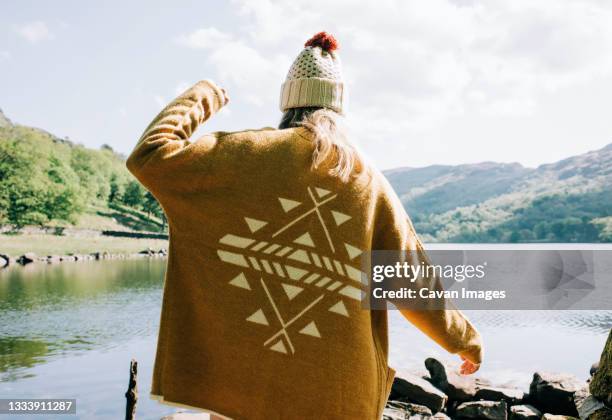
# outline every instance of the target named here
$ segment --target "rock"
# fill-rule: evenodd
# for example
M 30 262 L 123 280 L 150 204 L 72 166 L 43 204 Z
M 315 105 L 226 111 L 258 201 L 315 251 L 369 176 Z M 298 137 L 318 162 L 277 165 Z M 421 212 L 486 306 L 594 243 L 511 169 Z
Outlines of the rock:
M 56 263 L 60 262 L 61 261 L 61 257 L 56 255 L 48 255 L 46 259 L 46 260 L 49 264 Z
M 595 412 L 588 417 L 588 420 L 612 420 L 612 408 L 608 408 L 606 407 L 602 409 Z
M 383 420 L 423 420 L 427 419 L 428 420 L 432 418 L 432 414 L 429 408 L 421 405 L 397 401 L 388 401 L 383 412 Z
M 538 420 L 541 418 L 542 414 L 538 409 L 530 405 L 515 405 L 510 408 L 510 413 L 509 420 Z
M 101 253 L 99 252 L 95 252 L 91 254 L 95 260 L 100 260 L 101 258 Z
M 459 405 L 456 410 L 455 415 L 457 418 L 470 419 L 507 420 L 507 406 L 505 401 L 472 401 L 470 402 L 465 402 Z
M 544 412 L 562 415 L 577 416 L 578 414 L 576 407 L 573 400 L 574 393 L 580 389 L 583 385 L 573 375 L 542 373 L 535 372 L 530 386 L 529 397 L 530 402 L 539 409 Z
M 480 400 L 500 401 L 502 400 L 506 401 L 510 405 L 517 404 L 523 401 L 525 394 L 522 390 L 515 388 L 482 387 L 478 389 L 475 395 L 475 399 Z
M 10 258 L 8 255 L 4 254 L 0 254 L 0 268 L 4 268 L 9 266 L 10 264 Z
M 392 387 L 389 399 L 393 400 L 413 403 L 423 405 L 427 407 L 433 412 L 438 412 L 444 407 L 447 401 L 447 396 L 441 391 L 424 379 L 410 374 L 402 374 L 395 377 Z
M 429 372 L 430 376 L 429 381 L 436 387 L 444 392 L 448 396 L 449 400 L 462 401 L 469 401 L 475 398 L 477 387 L 477 383 L 472 377 L 462 376 L 453 372 L 447 372 L 446 368 L 439 360 L 432 358 L 425 359 L 425 366 Z
M 155 253 L 155 251 L 153 249 L 149 248 L 144 250 L 143 250 L 138 253 L 140 254 L 149 256 L 153 256 Z
M 26 265 L 31 263 L 35 261 L 36 259 L 36 254 L 29 252 L 31 253 L 28 253 L 24 254 L 17 258 L 16 262 L 22 265 Z
M 586 419 L 590 416 L 596 412 L 605 408 L 604 404 L 600 401 L 593 397 L 590 393 L 586 384 L 585 386 L 577 391 L 574 395 L 574 402 L 576 406 L 580 419 Z
M 599 362 L 599 367 L 593 376 L 589 385 L 590 393 L 596 398 L 604 403 L 607 407 L 612 407 L 612 329 L 611 329 Z
M 579 420 L 578 418 L 570 416 L 562 415 L 558 415 L 546 413 L 540 418 L 543 420 Z
M 594 362 L 591 367 L 589 372 L 591 377 L 592 376 L 595 374 L 599 367 L 599 362 Z
M 432 419 L 439 420 L 451 420 L 451 418 L 447 415 L 445 413 L 439 412 L 435 414 L 434 414 L 432 418 Z

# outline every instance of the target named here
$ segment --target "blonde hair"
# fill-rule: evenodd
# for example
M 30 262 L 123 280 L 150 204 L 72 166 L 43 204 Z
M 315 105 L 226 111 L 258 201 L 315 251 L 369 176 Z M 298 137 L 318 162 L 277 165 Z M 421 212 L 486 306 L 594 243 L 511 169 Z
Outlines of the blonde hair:
M 307 129 L 313 134 L 314 148 L 311 167 L 315 169 L 322 167 L 328 167 L 328 174 L 337 177 L 345 183 L 349 180 L 358 162 L 358 152 L 348 140 L 346 129 L 341 121 L 342 117 L 336 112 L 326 108 L 307 108 L 294 108 L 287 110 L 283 116 L 279 128 L 285 128 L 301 126 Z

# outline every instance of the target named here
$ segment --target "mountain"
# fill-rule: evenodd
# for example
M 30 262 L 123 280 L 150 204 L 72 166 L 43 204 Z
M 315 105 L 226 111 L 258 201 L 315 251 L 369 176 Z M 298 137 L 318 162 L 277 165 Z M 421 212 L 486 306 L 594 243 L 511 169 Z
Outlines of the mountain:
M 12 122 L 5 116 L 1 108 L 0 110 L 0 128 L 7 128 L 12 126 Z
M 604 148 L 534 168 L 526 168 L 516 163 L 498 163 L 490 162 L 452 166 L 435 165 L 422 168 L 400 168 L 386 171 L 385 174 L 401 199 L 424 241 L 444 242 L 612 242 L 612 143 Z
M 422 168 L 401 168 L 385 171 L 386 175 L 400 197 L 420 235 L 426 242 L 612 242 L 612 143 L 604 148 L 534 168 L 527 168 L 517 163 L 501 163 L 489 162 L 453 166 L 435 165 Z M 74 225 L 78 227 L 119 230 L 157 230 L 165 228 L 161 210 L 151 195 L 146 193 L 126 170 L 123 157 L 107 146 L 93 150 L 60 138 L 43 130 L 13 123 L 0 111 L 0 225 L 22 226 L 35 224 L 54 225 Z

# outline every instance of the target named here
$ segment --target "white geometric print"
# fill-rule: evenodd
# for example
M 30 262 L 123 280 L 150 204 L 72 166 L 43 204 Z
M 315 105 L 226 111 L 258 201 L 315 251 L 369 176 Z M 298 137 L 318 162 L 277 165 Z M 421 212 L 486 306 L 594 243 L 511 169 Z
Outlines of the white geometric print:
M 277 197 L 282 211 L 290 219 L 277 229 L 271 227 L 273 219 L 267 221 L 251 217 L 243 217 L 250 235 L 228 233 L 220 238 L 217 253 L 222 262 L 242 268 L 240 273 L 229 280 L 228 284 L 245 293 L 257 290 L 266 297 L 265 306 L 253 308 L 242 316 L 253 328 L 266 329 L 269 335 L 263 342 L 264 347 L 281 354 L 292 355 L 296 353 L 295 343 L 305 339 L 322 338 L 323 334 L 314 319 L 319 311 L 331 312 L 346 318 L 351 317 L 343 299 L 361 301 L 361 284 L 363 272 L 346 262 L 354 260 L 364 252 L 354 245 L 344 242 L 338 244 L 343 251 L 340 256 L 333 240 L 333 233 L 351 219 L 349 215 L 331 208 L 337 195 L 327 188 L 308 187 L 306 200 L 283 197 Z M 305 225 L 312 228 L 312 223 L 298 223 L 314 217 L 321 229 L 325 240 L 320 244 L 316 244 L 310 231 L 299 231 L 299 227 Z M 332 228 L 328 227 L 325 220 L 333 220 Z M 296 333 L 309 338 L 292 337 Z M 287 308 L 291 308 L 292 317 L 288 314 Z M 285 308 L 284 316 L 280 308 Z M 305 205 L 310 199 L 311 205 Z
M 331 307 L 330 306 L 329 311 L 337 313 L 348 317 L 349 315 L 345 305 L 344 305 L 343 301 L 340 300 L 340 301 Z
M 229 284 L 248 290 L 251 290 L 250 284 L 248 282 L 244 273 L 240 273 L 240 274 L 230 281 Z
M 351 219 L 351 217 L 345 214 L 335 211 L 331 211 L 332 215 L 337 226 L 339 226 L 350 219 Z
M 268 223 L 263 221 L 247 217 L 244 218 L 252 234 L 253 233 L 254 233 L 265 226 Z
M 289 300 L 293 300 L 293 298 L 297 296 L 300 292 L 304 290 L 303 288 L 283 283 L 282 286 Z
M 278 197 L 284 211 L 287 212 L 300 205 L 301 205 L 301 203 L 297 201 L 292 200 Z
M 268 321 L 265 315 L 261 309 L 258 309 L 257 311 L 247 318 L 245 319 L 248 321 L 264 325 L 269 325 Z
M 303 245 L 311 247 L 315 247 L 315 245 L 309 233 L 307 232 L 297 238 L 293 241 L 294 243 Z

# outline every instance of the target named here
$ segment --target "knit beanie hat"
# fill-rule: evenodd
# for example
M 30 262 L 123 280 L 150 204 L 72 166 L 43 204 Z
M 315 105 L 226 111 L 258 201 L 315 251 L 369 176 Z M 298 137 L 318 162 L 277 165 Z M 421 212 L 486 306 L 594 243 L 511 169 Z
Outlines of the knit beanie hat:
M 286 79 L 281 88 L 280 108 L 283 112 L 291 108 L 308 107 L 322 107 L 329 108 L 342 114 L 344 93 L 344 85 L 342 80 L 341 65 L 337 51 L 339 45 L 333 36 L 323 31 L 315 35 L 305 43 L 305 47 L 292 64 Z

